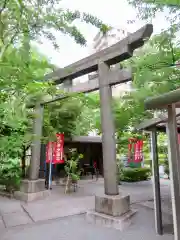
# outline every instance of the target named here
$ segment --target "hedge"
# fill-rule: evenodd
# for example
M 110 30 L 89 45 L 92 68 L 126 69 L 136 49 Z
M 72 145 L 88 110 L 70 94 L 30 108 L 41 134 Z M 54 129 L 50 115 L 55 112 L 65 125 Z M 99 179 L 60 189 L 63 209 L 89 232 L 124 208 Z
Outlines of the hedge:
M 131 182 L 144 181 L 149 179 L 151 174 L 151 169 L 149 168 L 125 168 L 124 167 L 123 172 L 120 177 L 120 181 Z
M 151 165 L 152 164 L 152 160 L 144 160 L 143 164 L 144 163 L 146 165 Z M 164 164 L 166 161 L 166 159 L 159 159 L 159 165 L 164 165 Z
M 5 158 L 1 158 L 3 159 L 0 159 L 0 185 L 5 186 L 6 191 L 8 192 L 12 192 L 15 190 L 19 189 L 21 177 L 20 159 Z

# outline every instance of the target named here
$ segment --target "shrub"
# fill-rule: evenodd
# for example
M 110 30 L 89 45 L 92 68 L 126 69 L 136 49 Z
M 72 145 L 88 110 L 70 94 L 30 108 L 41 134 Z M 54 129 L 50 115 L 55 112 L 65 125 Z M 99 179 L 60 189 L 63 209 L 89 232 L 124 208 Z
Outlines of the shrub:
M 124 169 L 124 165 L 122 161 L 121 160 L 117 162 L 118 172 L 118 176 L 120 181 L 121 180 L 124 174 L 123 174 L 125 167 Z
M 74 153 L 72 150 L 71 159 L 66 160 L 64 170 L 65 168 L 66 175 L 67 173 L 67 176 L 71 177 L 72 180 L 76 181 L 80 179 L 81 170 L 79 168 L 79 162 L 81 158 L 82 160 L 83 156 L 82 154 L 78 154 L 75 150 Z
M 141 166 L 141 162 L 135 163 L 137 162 L 130 162 L 129 165 L 130 168 L 140 168 Z
M 144 181 L 149 179 L 151 174 L 151 172 L 150 168 L 125 168 L 123 171 L 123 175 L 120 176 L 120 180 L 123 181 L 129 182 Z
M 21 171 L 20 164 L 20 160 L 16 158 L 14 159 L 3 157 L 1 157 L 0 160 L 0 184 L 4 186 L 5 186 L 6 191 L 11 192 L 19 188 L 21 177 Z
M 152 160 L 147 159 L 149 160 L 144 160 L 144 164 L 147 165 L 151 166 Z
M 152 165 L 152 160 L 144 160 L 144 164 L 147 165 Z M 160 160 L 159 158 L 159 165 L 164 165 L 164 164 L 166 160 L 161 158 Z

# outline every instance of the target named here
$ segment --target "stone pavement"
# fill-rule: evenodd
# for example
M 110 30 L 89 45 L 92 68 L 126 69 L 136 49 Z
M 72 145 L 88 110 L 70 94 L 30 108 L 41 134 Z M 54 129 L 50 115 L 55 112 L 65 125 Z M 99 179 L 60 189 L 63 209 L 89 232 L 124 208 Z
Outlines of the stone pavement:
M 52 220 L 30 224 L 25 226 L 21 226 L 9 229 L 1 235 L 1 240 L 42 240 L 40 239 L 47 240 L 82 240 L 86 239 L 87 240 L 110 240 L 108 239 L 115 240 L 145 240 L 143 239 L 150 240 L 173 240 L 173 236 L 171 235 L 157 236 L 154 231 L 153 224 L 153 215 L 152 211 L 146 208 L 141 208 L 137 214 L 137 216 L 133 218 L 133 224 L 125 231 L 121 232 L 117 230 L 110 228 L 106 228 L 92 224 L 87 223 L 85 220 L 84 215 L 79 215 Z
M 154 222 L 152 185 L 151 182 L 132 183 L 125 183 L 119 186 L 121 194 L 130 194 L 132 207 L 137 209 L 140 211 L 133 217 L 134 221 L 131 227 L 123 233 L 116 230 L 93 225 L 86 222 L 83 215 L 86 211 L 94 208 L 94 195 L 103 192 L 103 180 L 99 179 L 98 181 L 86 180 L 80 181 L 78 192 L 65 195 L 63 187 L 57 186 L 53 186 L 52 194 L 48 198 L 34 202 L 28 203 L 23 203 L 12 199 L 0 198 L 0 233 L 4 233 L 2 240 L 26 239 L 35 238 L 32 240 L 47 239 L 69 239 L 73 237 L 75 239 L 81 240 L 87 229 L 88 239 L 92 238 L 92 234 L 96 240 L 96 234 L 106 240 L 111 235 L 111 239 L 131 239 L 131 235 L 137 234 L 136 240 L 147 238 L 145 231 L 150 232 L 151 239 L 173 239 L 171 235 L 165 235 L 160 238 L 155 235 Z M 170 193 L 169 181 L 162 180 L 161 184 L 161 188 L 163 207 L 163 222 L 167 225 L 172 224 Z M 42 235 L 42 237 L 37 237 Z
M 3 231 L 5 228 L 12 227 L 24 224 L 32 223 L 32 221 L 27 214 L 23 209 L 20 202 L 12 199 L 8 199 L 4 197 L 1 197 L 0 200 L 0 231 Z

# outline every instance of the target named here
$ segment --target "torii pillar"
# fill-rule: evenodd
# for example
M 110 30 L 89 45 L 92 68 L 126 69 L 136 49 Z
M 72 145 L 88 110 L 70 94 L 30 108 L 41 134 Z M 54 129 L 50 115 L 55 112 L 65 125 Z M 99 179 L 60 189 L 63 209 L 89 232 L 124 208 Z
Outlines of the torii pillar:
M 112 90 L 109 84 L 109 79 L 111 70 L 107 63 L 101 61 L 98 65 L 99 80 L 99 84 L 101 115 L 102 140 L 103 154 L 104 181 L 104 194 L 95 196 L 95 212 L 93 211 L 87 213 L 87 219 L 91 222 L 96 222 L 98 219 L 102 224 L 116 226 L 116 228 L 120 229 L 124 227 L 122 221 L 121 216 L 126 213 L 128 213 L 129 217 L 135 212 L 130 211 L 130 195 L 124 196 L 119 195 L 118 180 L 118 173 L 116 155 L 116 146 L 115 131 L 115 127 L 112 110 Z
M 45 183 L 44 179 L 40 179 L 39 177 L 40 161 L 41 141 L 42 131 L 43 120 L 43 116 L 44 106 L 41 104 L 37 104 L 34 108 L 33 132 L 31 147 L 31 155 L 30 164 L 28 172 L 28 179 L 25 179 L 21 181 L 20 191 L 16 191 L 15 194 L 15 198 L 19 199 L 23 201 L 31 201 L 43 198 L 46 196 L 49 196 L 49 191 L 45 189 Z

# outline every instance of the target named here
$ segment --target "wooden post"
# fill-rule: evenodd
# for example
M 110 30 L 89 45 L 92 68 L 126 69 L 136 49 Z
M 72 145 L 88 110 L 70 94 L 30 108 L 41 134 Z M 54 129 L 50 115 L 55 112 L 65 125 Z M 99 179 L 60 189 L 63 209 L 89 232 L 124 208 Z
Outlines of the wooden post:
M 155 128 L 151 130 L 151 143 L 152 161 L 152 165 L 153 179 L 153 183 L 154 201 L 155 221 L 155 225 L 156 231 L 159 235 L 163 235 L 162 219 L 161 200 L 159 175 L 159 171 L 158 154 L 157 137 L 157 133 L 156 128 Z
M 180 240 L 180 158 L 178 140 L 177 130 L 176 113 L 175 104 L 173 104 L 168 106 L 168 120 L 167 124 L 168 142 L 168 148 L 169 166 L 170 170 L 171 188 L 172 207 L 173 215 L 174 238 L 176 240 Z

